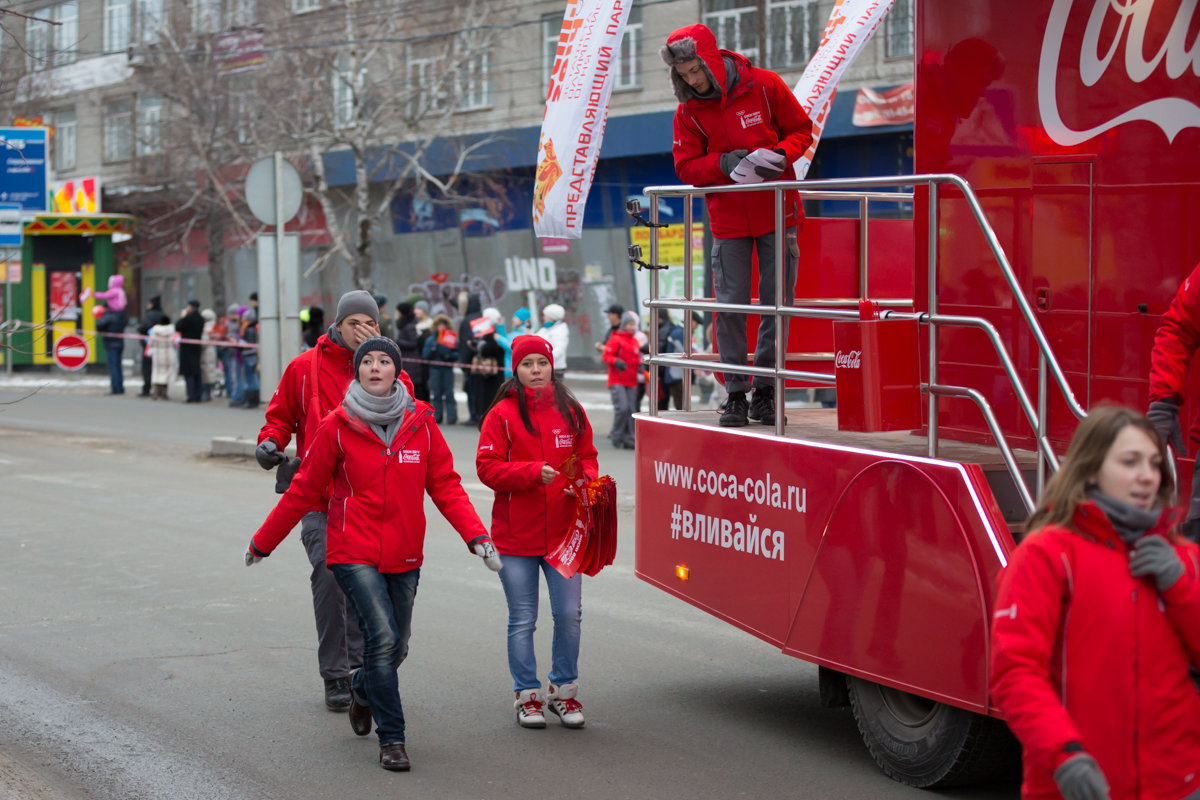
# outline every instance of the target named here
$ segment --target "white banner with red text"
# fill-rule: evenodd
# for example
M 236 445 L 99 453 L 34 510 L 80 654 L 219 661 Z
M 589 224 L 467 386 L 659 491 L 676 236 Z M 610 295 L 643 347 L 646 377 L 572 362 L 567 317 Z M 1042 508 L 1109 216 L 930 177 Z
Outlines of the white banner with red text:
M 540 139 L 534 189 L 533 216 L 536 237 L 580 239 L 585 205 L 600 151 L 620 47 L 632 0 L 568 0 L 551 73 Z
M 820 45 L 794 88 L 794 93 L 802 107 L 813 122 L 813 141 L 806 153 L 794 164 L 797 179 L 803 179 L 809 169 L 829 114 L 838 81 L 854 61 L 879 24 L 891 8 L 894 0 L 837 0 L 826 26 Z

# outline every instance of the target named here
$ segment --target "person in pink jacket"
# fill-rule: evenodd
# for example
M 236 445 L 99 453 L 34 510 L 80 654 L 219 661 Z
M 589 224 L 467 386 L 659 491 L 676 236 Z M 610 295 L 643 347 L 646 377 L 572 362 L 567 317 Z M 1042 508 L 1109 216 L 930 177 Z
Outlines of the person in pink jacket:
M 564 540 L 575 519 L 576 497 L 567 491 L 567 477 L 597 478 L 598 467 L 591 426 L 579 402 L 559 379 L 553 367 L 553 350 L 547 339 L 529 333 L 513 339 L 514 376 L 506 381 L 484 417 L 475 465 L 481 481 L 496 493 L 492 512 L 492 534 L 503 565 L 499 575 L 508 605 L 508 661 L 514 683 L 516 719 L 522 727 L 545 728 L 545 707 L 558 716 L 565 727 L 579 728 L 586 724 L 578 696 L 578 658 L 580 646 L 582 573 L 565 579 L 545 558 Z M 533 636 L 538 616 L 539 570 L 546 576 L 554 624 L 548 692 L 543 695 L 535 657 Z
M 793 166 L 812 143 L 812 123 L 785 82 L 776 73 L 753 66 L 747 57 L 732 51 L 719 49 L 712 31 L 700 23 L 673 30 L 660 53 L 669 70 L 671 84 L 679 104 L 673 121 L 673 155 L 677 174 L 683 182 L 697 186 L 714 186 L 796 180 Z M 776 305 L 775 268 L 775 191 L 707 193 L 705 200 L 714 239 L 712 262 L 714 292 L 718 303 L 750 304 L 753 259 L 757 253 L 759 269 L 758 298 L 763 305 Z M 744 374 L 725 373 L 729 397 L 719 423 L 723 426 L 745 426 L 749 418 L 768 425 L 775 425 L 774 382 L 768 377 L 755 377 L 753 400 L 746 402 L 751 380 Z M 783 304 L 790 304 L 794 298 L 799 253 L 797 235 L 804 217 L 797 191 L 782 192 L 785 233 Z M 746 316 L 721 312 L 716 318 L 716 341 L 722 361 L 745 366 L 747 357 Z M 753 365 L 769 368 L 775 365 L 775 318 L 763 316 L 760 321 Z
M 502 567 L 491 540 L 463 489 L 450 452 L 427 403 L 414 400 L 404 382 L 396 378 L 401 358 L 394 341 L 372 336 L 355 350 L 354 375 L 342 405 L 327 415 L 317 429 L 291 485 L 251 540 L 245 559 L 247 567 L 270 555 L 307 512 L 323 505 L 327 487 L 326 565 L 355 611 L 364 637 L 363 666 L 351 675 L 350 724 L 356 735 L 368 735 L 373 717 L 380 744 L 380 763 L 385 769 L 406 771 L 411 767 L 405 746 L 405 724 L 396 671 L 407 654 L 413 606 L 423 558 L 425 523 L 423 498 L 426 493 L 471 549 L 494 571 Z
M 1024 767 L 1022 797 L 1032 800 L 1194 800 L 1200 797 L 1200 696 L 1189 674 L 1189 666 L 1200 662 L 1200 548 L 1177 534 L 1178 511 L 1167 506 L 1174 493 L 1163 444 L 1149 420 L 1128 408 L 1111 406 L 1094 409 L 1078 428 L 1059 471 L 1048 484 L 1028 525 L 1030 531 L 999 576 L 991 634 L 991 696 L 1022 746 Z

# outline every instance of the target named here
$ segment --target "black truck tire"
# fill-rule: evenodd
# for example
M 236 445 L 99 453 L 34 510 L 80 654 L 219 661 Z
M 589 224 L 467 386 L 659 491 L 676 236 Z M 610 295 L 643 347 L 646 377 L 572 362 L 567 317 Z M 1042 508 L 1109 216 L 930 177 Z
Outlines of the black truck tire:
M 888 777 L 917 788 L 937 788 L 986 782 L 1019 776 L 1020 748 L 1005 724 L 1001 721 L 859 678 L 847 676 L 850 704 L 861 735 L 875 761 Z

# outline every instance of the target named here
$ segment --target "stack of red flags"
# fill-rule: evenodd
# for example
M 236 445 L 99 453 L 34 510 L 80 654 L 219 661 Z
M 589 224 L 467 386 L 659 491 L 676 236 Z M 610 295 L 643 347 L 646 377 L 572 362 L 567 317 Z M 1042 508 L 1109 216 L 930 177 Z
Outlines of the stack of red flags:
M 597 575 L 603 567 L 613 563 L 616 551 L 617 535 L 616 489 L 614 480 L 606 475 L 590 480 L 582 476 L 568 480 L 568 491 L 576 497 L 575 518 L 569 531 L 557 548 L 547 555 L 547 561 L 568 580 L 580 571 L 589 576 Z M 562 470 L 565 475 L 570 475 L 571 469 Z

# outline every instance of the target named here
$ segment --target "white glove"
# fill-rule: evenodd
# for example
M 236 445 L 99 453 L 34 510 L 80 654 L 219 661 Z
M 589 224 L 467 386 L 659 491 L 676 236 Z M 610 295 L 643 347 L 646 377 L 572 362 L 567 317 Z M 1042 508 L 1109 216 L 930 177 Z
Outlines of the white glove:
M 742 159 L 734 169 L 730 173 L 730 178 L 740 184 L 746 184 L 761 183 L 764 178 L 756 172 L 756 164 L 750 160 L 749 155 Z
M 487 567 L 492 571 L 497 572 L 501 570 L 503 566 L 500 556 L 496 551 L 491 539 L 480 541 L 473 545 L 472 549 L 475 554 L 482 558 Z
M 764 148 L 758 148 L 747 155 L 745 160 L 754 166 L 755 173 L 763 180 L 773 180 L 781 177 L 787 166 L 786 157 L 776 151 Z

